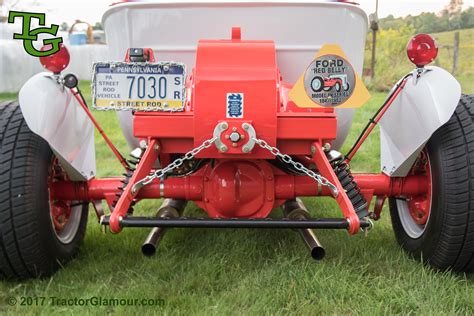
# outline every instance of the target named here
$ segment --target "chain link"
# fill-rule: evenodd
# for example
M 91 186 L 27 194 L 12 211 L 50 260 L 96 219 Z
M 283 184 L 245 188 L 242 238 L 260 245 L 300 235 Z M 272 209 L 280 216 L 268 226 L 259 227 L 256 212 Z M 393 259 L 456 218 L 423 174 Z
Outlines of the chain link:
M 262 148 L 268 150 L 272 154 L 277 157 L 278 157 L 284 162 L 293 166 L 297 170 L 305 174 L 314 180 L 319 184 L 327 187 L 333 192 L 334 196 L 338 196 L 338 190 L 335 185 L 328 180 L 324 177 L 317 173 L 305 167 L 302 163 L 294 161 L 290 156 L 286 154 L 282 154 L 278 148 L 270 146 L 265 140 L 256 138 L 252 139 Z
M 156 170 L 155 172 L 136 182 L 132 189 L 132 193 L 134 194 L 141 188 L 146 185 L 150 184 L 154 179 L 163 177 L 169 172 L 173 170 L 182 166 L 185 161 L 193 159 L 197 154 L 203 150 L 212 146 L 212 145 L 218 138 L 214 137 L 204 141 L 202 144 L 186 153 L 185 155 L 181 157 L 176 159 L 165 167 L 161 169 Z
M 199 152 L 212 146 L 212 144 L 217 140 L 217 136 L 204 141 L 202 144 L 186 153 L 185 155 L 175 160 L 164 168 L 156 170 L 155 172 L 136 182 L 132 189 L 132 193 L 137 192 L 142 187 L 151 183 L 154 179 L 163 177 L 169 172 L 183 165 L 185 161 L 193 159 Z M 314 180 L 320 185 L 328 187 L 337 197 L 338 191 L 335 185 L 319 174 L 307 168 L 301 162 L 295 162 L 288 154 L 282 154 L 278 148 L 270 146 L 265 140 L 256 138 L 252 138 L 259 146 L 268 151 L 275 156 L 280 158 L 282 161 L 293 166 L 296 170 L 305 174 Z

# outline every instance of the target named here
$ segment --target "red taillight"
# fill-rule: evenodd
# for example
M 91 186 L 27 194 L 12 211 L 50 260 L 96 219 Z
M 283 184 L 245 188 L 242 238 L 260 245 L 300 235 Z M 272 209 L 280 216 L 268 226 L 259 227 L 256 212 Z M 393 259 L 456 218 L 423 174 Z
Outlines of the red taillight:
M 438 47 L 434 38 L 427 34 L 418 34 L 412 38 L 409 42 L 407 46 L 407 54 L 410 61 L 420 68 L 432 62 L 436 57 L 438 53 Z
M 68 66 L 70 60 L 70 56 L 68 50 L 61 42 L 60 46 L 60 50 L 56 53 L 52 55 L 44 57 L 39 58 L 41 63 L 43 67 L 54 73 L 59 73 L 63 70 Z M 41 50 L 42 51 L 51 49 L 51 45 L 48 44 L 42 47 Z

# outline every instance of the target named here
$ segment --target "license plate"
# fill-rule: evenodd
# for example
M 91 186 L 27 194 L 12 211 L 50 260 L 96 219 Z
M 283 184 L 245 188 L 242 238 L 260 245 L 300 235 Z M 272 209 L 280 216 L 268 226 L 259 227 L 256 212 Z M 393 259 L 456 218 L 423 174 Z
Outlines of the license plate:
M 185 65 L 181 63 L 170 62 L 150 63 L 133 63 L 116 62 L 112 63 L 94 63 L 93 88 L 93 96 L 94 108 L 101 110 L 127 110 L 150 111 L 179 111 L 184 109 L 185 91 Z

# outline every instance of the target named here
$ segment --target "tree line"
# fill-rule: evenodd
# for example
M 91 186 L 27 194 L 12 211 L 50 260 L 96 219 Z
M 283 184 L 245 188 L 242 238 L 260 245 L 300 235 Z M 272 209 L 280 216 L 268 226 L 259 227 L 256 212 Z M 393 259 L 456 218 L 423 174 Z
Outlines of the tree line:
M 392 15 L 390 15 L 385 18 L 380 19 L 379 24 L 380 28 L 385 29 L 392 29 L 396 30 L 408 25 L 414 29 L 418 33 L 436 33 L 461 29 L 474 28 L 474 7 L 470 7 L 463 11 L 451 12 L 444 10 L 437 14 L 435 13 L 425 13 L 415 16 L 409 15 L 405 17 L 396 18 Z

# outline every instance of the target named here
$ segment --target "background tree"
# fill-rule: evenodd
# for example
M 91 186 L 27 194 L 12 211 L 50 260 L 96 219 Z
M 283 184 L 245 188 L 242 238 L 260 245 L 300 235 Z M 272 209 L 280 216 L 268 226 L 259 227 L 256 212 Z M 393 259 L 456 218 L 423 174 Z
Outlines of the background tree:
M 93 30 L 103 30 L 102 24 L 100 22 L 96 22 L 94 26 L 93 25 Z
M 60 30 L 63 31 L 67 31 L 69 30 L 69 26 L 67 22 L 63 22 L 60 26 Z

